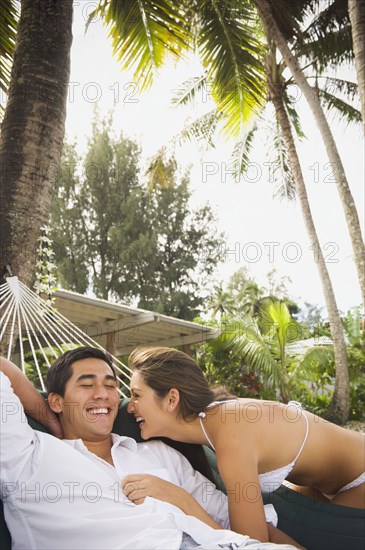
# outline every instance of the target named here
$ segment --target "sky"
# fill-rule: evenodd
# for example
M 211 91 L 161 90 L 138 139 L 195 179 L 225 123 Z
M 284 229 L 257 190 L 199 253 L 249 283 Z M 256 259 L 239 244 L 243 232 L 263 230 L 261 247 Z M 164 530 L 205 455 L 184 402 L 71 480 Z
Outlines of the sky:
M 217 140 L 215 149 L 204 154 L 199 153 L 195 144 L 186 145 L 176 150 L 177 158 L 182 168 L 191 165 L 192 206 L 197 207 L 209 201 L 218 219 L 218 228 L 225 233 L 224 260 L 217 273 L 217 281 L 225 281 L 242 266 L 246 266 L 261 285 L 267 286 L 266 274 L 275 268 L 279 277 L 290 277 L 292 282 L 287 285 L 290 296 L 301 305 L 307 302 L 325 307 L 322 289 L 316 265 L 317 250 L 311 250 L 298 203 L 290 203 L 273 198 L 274 188 L 267 155 L 268 144 L 263 131 L 256 138 L 248 169 L 238 181 L 234 180 L 228 170 L 232 141 Z M 175 67 L 171 64 L 161 71 L 150 91 L 142 93 L 130 73 L 122 72 L 112 52 L 106 29 L 98 20 L 91 23 L 85 35 L 85 25 L 88 15 L 96 7 L 97 2 L 75 1 L 71 71 L 67 108 L 66 137 L 69 141 L 77 141 L 79 152 L 85 149 L 95 107 L 102 116 L 114 109 L 112 126 L 117 136 L 121 132 L 139 141 L 142 147 L 143 159 L 147 159 L 182 129 L 187 117 L 192 118 L 196 112 L 173 108 L 170 101 L 173 92 L 185 79 L 202 74 L 198 59 L 191 59 Z M 362 301 L 343 211 L 334 182 L 331 168 L 310 111 L 298 93 L 298 107 L 306 137 L 298 148 L 313 215 L 340 309 L 344 312 Z M 361 223 L 364 229 L 364 144 L 359 127 L 347 127 L 331 119 L 331 124 L 358 210 Z M 212 105 L 208 90 L 201 96 L 201 107 L 197 107 L 196 113 Z M 268 119 L 272 118 L 272 112 L 268 111 Z

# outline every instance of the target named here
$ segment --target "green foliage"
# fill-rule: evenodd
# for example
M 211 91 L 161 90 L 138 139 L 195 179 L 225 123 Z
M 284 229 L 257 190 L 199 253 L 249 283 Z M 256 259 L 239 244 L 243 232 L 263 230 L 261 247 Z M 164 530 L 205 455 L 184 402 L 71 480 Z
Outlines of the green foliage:
M 232 275 L 226 286 L 220 285 L 215 288 L 207 304 L 213 319 L 205 323 L 220 331 L 219 337 L 209 341 L 199 348 L 199 363 L 210 382 L 226 385 L 231 392 L 241 397 L 250 397 L 266 399 L 290 398 L 299 401 L 308 410 L 320 415 L 325 413 L 333 397 L 336 376 L 334 355 L 328 323 L 322 316 L 322 308 L 306 302 L 302 309 L 288 298 L 287 284 L 290 280 L 285 277 L 279 278 L 275 270 L 268 273 L 266 287 L 259 286 L 246 267 L 242 267 Z M 365 408 L 365 345 L 364 320 L 360 306 L 349 311 L 343 319 L 348 344 L 347 348 L 350 380 L 350 420 L 363 420 Z M 329 344 L 323 344 L 323 336 L 327 337 Z
M 46 303 L 50 306 L 52 306 L 55 300 L 53 296 L 56 289 L 56 278 L 55 273 L 56 265 L 54 262 L 54 253 L 52 247 L 52 242 L 49 237 L 50 227 L 44 226 L 40 228 L 41 230 L 41 235 L 38 239 L 39 244 L 38 247 L 38 260 L 36 266 L 37 267 L 36 278 L 34 285 L 35 292 L 39 295 L 46 295 L 47 299 Z
M 203 303 L 203 297 L 222 253 L 222 236 L 217 233 L 213 212 L 207 204 L 192 212 L 190 206 L 189 175 L 178 176 L 176 160 L 164 161 L 164 174 L 168 174 L 168 187 L 158 184 L 152 194 L 141 184 L 139 172 L 140 150 L 136 143 L 122 136 L 116 141 L 108 132 L 108 121 L 99 122 L 96 118 L 84 161 L 78 156 L 74 145 L 65 145 L 56 195 L 53 203 L 51 226 L 60 278 L 63 287 L 82 293 L 92 289 L 96 296 L 105 299 L 112 298 L 170 315 L 191 320 L 199 311 Z
M 184 14 L 178 4 L 164 0 L 155 1 L 145 0 L 110 0 L 101 2 L 90 16 L 101 15 L 105 24 L 108 26 L 114 53 L 124 69 L 134 69 L 134 77 L 143 89 L 151 85 L 157 69 L 161 67 L 169 56 L 179 60 L 188 48 L 189 37 Z
M 217 103 L 218 111 L 223 111 L 226 117 L 225 130 L 230 135 L 241 136 L 246 129 L 246 124 L 253 114 L 259 112 L 265 100 L 265 85 L 263 81 L 264 69 L 262 61 L 263 46 L 262 35 L 257 15 L 248 2 L 210 2 L 202 1 L 200 5 L 197 36 L 197 46 L 203 66 L 207 71 L 207 80 L 212 83 L 212 94 Z
M 10 76 L 16 36 L 19 14 L 20 2 L 16 0 L 0 0 L 0 90 L 6 94 L 10 83 Z M 2 106 L 1 108 L 0 115 L 2 115 Z
M 345 332 L 350 344 L 348 351 L 349 372 L 350 380 L 350 409 L 349 420 L 365 420 L 365 320 L 360 307 L 355 307 L 348 311 L 344 321 Z
M 207 323 L 221 331 L 220 337 L 208 342 L 199 348 L 199 364 L 211 383 L 226 385 L 230 391 L 238 396 L 266 399 L 280 399 L 280 376 L 284 371 L 284 390 L 289 390 L 291 399 L 297 400 L 308 410 L 321 416 L 325 413 L 332 398 L 335 384 L 335 361 L 332 344 L 325 345 L 310 341 L 312 347 L 305 348 L 306 339 L 310 336 L 329 335 L 321 316 L 320 308 L 307 304 L 303 322 L 299 323 L 289 315 L 284 303 L 263 298 L 259 311 L 252 316 L 232 314 L 226 310 L 219 321 L 213 320 Z M 348 341 L 347 347 L 350 383 L 350 409 L 349 420 L 365 420 L 365 355 L 363 319 L 360 308 L 352 308 L 343 319 Z M 234 279 L 233 289 L 239 287 L 239 282 L 249 273 L 244 269 Z M 226 303 L 233 297 L 228 291 L 225 296 Z M 280 365 L 286 369 L 280 371 Z
M 287 297 L 287 283 L 291 282 L 288 276 L 278 277 L 276 270 L 272 269 L 266 276 L 267 282 L 267 287 L 260 287 L 250 273 L 248 267 L 240 267 L 230 278 L 225 288 L 222 283 L 214 288 L 207 302 L 206 312 L 210 311 L 214 318 L 218 312 L 222 315 L 228 313 L 237 316 L 244 314 L 255 317 L 264 301 L 268 298 L 283 300 L 288 307 L 291 314 L 294 315 L 298 313 L 299 307 Z
M 203 356 L 201 362 L 209 379 L 219 382 L 224 381 L 231 391 L 242 396 L 256 396 L 272 398 L 277 391 L 282 401 L 287 402 L 290 397 L 290 358 L 286 349 L 288 344 L 300 338 L 302 334 L 300 325 L 291 315 L 285 302 L 269 298 L 261 300 L 258 313 L 254 317 L 246 314 L 237 312 L 233 315 L 225 315 L 221 317 L 219 327 L 221 333 L 215 340 L 207 343 L 203 349 Z M 242 279 L 243 271 L 240 278 L 236 277 L 234 282 L 240 286 Z
M 365 348 L 351 347 L 348 351 L 349 373 L 350 377 L 350 405 L 349 420 L 358 420 L 365 421 Z

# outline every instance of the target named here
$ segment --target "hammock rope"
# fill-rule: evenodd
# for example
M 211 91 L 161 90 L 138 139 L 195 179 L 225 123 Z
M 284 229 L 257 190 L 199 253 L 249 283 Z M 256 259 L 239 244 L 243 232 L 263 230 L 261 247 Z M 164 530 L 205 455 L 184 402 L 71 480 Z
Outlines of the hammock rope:
M 21 369 L 25 373 L 25 346 L 28 345 L 30 349 L 41 388 L 45 392 L 45 387 L 38 356 L 39 352 L 47 367 L 51 366 L 49 355 L 53 355 L 55 359 L 66 350 L 81 346 L 91 346 L 106 351 L 103 347 L 41 298 L 15 277 L 8 277 L 5 283 L 0 286 L 0 344 L 8 334 L 7 353 L 7 359 L 11 359 L 16 338 L 19 348 Z M 111 356 L 117 372 L 117 377 L 121 385 L 119 390 L 122 396 L 126 397 L 129 391 L 129 382 L 131 375 L 131 370 L 122 362 L 117 357 Z

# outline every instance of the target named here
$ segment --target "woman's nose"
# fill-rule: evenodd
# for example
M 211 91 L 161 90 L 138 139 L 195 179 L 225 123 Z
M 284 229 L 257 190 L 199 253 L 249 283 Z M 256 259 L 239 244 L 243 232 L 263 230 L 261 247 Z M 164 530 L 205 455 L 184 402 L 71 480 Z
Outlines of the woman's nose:
M 128 402 L 127 411 L 129 413 L 133 413 L 134 411 L 134 403 L 131 399 L 129 403 Z

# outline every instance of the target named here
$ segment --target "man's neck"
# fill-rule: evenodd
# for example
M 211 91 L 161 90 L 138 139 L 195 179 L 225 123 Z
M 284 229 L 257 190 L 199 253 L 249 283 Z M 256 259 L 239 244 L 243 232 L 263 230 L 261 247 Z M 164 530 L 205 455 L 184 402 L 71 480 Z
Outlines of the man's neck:
M 111 453 L 112 443 L 112 439 L 111 434 L 104 439 L 100 441 L 89 441 L 83 440 L 84 445 L 86 446 L 88 450 L 109 463 L 114 466 Z

